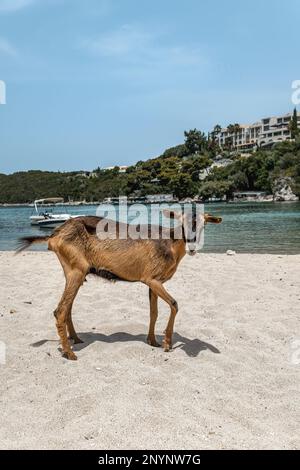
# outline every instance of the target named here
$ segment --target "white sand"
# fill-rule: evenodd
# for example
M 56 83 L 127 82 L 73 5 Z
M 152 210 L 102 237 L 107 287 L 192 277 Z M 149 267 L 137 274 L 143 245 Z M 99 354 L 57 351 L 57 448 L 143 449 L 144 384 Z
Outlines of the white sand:
M 240 448 L 299 448 L 299 387 L 300 365 L 294 364 L 291 358 L 291 341 L 300 337 L 300 262 L 300 256 L 254 255 L 232 256 L 203 254 L 194 258 L 186 257 L 167 287 L 177 300 L 180 308 L 175 325 L 175 349 L 169 354 L 144 343 L 148 325 L 148 290 L 142 284 L 110 283 L 90 276 L 77 297 L 73 311 L 75 327 L 85 343 L 77 348 L 78 362 L 67 361 L 60 355 L 53 314 L 63 288 L 63 273 L 53 253 L 27 253 L 15 256 L 11 253 L 0 253 L 0 340 L 6 344 L 6 364 L 0 365 L 0 448 L 70 449 L 123 448 L 155 449 Z M 157 328 L 159 340 L 167 321 L 168 308 L 161 302 Z

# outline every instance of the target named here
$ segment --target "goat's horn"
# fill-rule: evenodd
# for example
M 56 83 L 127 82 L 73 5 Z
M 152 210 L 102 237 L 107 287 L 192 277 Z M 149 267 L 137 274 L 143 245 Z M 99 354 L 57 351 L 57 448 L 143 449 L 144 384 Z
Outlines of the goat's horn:
M 213 216 L 209 214 L 205 214 L 204 216 L 206 224 L 207 223 L 213 223 L 218 224 L 222 222 L 222 218 L 220 217 Z

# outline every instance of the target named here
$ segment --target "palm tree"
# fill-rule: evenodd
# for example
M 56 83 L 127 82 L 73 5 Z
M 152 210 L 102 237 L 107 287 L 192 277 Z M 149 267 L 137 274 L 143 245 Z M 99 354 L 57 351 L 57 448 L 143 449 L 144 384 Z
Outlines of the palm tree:
M 237 123 L 235 123 L 234 126 L 235 143 L 235 148 L 237 145 L 237 137 L 239 133 L 240 135 L 241 130 L 242 130 L 240 125 Z
M 220 125 L 218 123 L 216 126 L 215 124 L 212 134 L 215 139 L 217 135 L 220 134 L 220 133 L 222 129 Z
M 227 126 L 227 130 L 230 136 L 228 139 L 230 149 L 234 148 L 233 147 L 234 141 L 233 136 L 235 132 L 235 126 L 234 124 L 230 124 Z
M 214 149 L 219 148 L 219 142 L 217 142 L 217 138 L 221 132 L 222 129 L 220 125 L 215 125 L 212 132 L 208 135 L 209 148 Z
M 232 147 L 236 148 L 237 144 L 237 135 L 240 133 L 241 129 L 240 125 L 237 123 L 233 124 L 228 125 L 227 129 L 229 134 L 231 135 L 231 141 Z

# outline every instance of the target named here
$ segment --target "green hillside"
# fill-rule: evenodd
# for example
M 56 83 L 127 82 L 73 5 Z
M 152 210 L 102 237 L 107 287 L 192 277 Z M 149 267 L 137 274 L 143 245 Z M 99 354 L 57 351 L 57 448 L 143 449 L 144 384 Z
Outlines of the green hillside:
M 258 150 L 249 156 L 244 156 L 231 149 L 221 151 L 216 142 L 213 135 L 207 137 L 201 132 L 195 129 L 185 133 L 185 141 L 181 145 L 168 149 L 159 157 L 145 161 L 141 161 L 127 169 L 126 173 L 119 173 L 118 166 L 111 170 L 97 169 L 92 173 L 84 172 L 56 172 L 36 171 L 20 172 L 9 175 L 0 174 L 0 203 L 28 203 L 38 198 L 58 196 L 65 199 L 93 201 L 100 201 L 107 197 L 115 197 L 123 195 L 143 196 L 147 194 L 172 193 L 179 198 L 192 197 L 199 195 L 204 199 L 214 196 L 219 197 L 226 195 L 229 199 L 233 192 L 239 190 L 259 190 L 272 193 L 275 180 L 280 177 L 290 177 L 292 182 L 292 189 L 298 196 L 300 192 L 300 138 L 298 134 L 295 140 L 281 143 L 268 150 Z M 221 167 L 213 166 L 218 162 L 222 162 L 222 158 L 227 162 L 226 166 Z

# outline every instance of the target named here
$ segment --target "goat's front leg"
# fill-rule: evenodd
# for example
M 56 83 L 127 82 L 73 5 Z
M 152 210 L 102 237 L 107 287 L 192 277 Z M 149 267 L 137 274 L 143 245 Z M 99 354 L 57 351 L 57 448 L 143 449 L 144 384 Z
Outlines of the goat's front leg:
M 64 292 L 57 308 L 54 313 L 56 319 L 56 323 L 58 334 L 60 338 L 63 352 L 63 355 L 69 359 L 76 360 L 77 358 L 75 354 L 72 350 L 69 343 L 67 335 L 67 331 L 68 315 L 71 310 L 73 302 L 79 289 L 82 284 L 84 279 L 84 275 L 79 271 L 73 271 L 67 275 L 66 284 Z
M 69 339 L 72 339 L 74 342 L 74 344 L 79 344 L 84 342 L 78 337 L 78 336 L 75 330 L 74 325 L 72 319 L 72 313 L 71 308 L 67 316 L 67 328 L 69 336 Z
M 158 299 L 157 293 L 156 295 L 149 287 L 150 314 L 150 319 L 149 330 L 147 340 L 148 344 L 149 344 L 154 347 L 160 347 L 160 344 L 156 342 L 155 333 L 155 326 L 158 315 L 158 307 L 157 303 Z
M 158 296 L 168 303 L 171 310 L 169 319 L 165 333 L 164 342 L 163 340 L 164 349 L 167 353 L 172 347 L 172 340 L 174 324 L 176 315 L 178 311 L 178 307 L 177 303 L 173 297 L 167 292 L 162 283 L 156 280 L 152 279 L 152 280 L 146 282 L 150 289 Z

